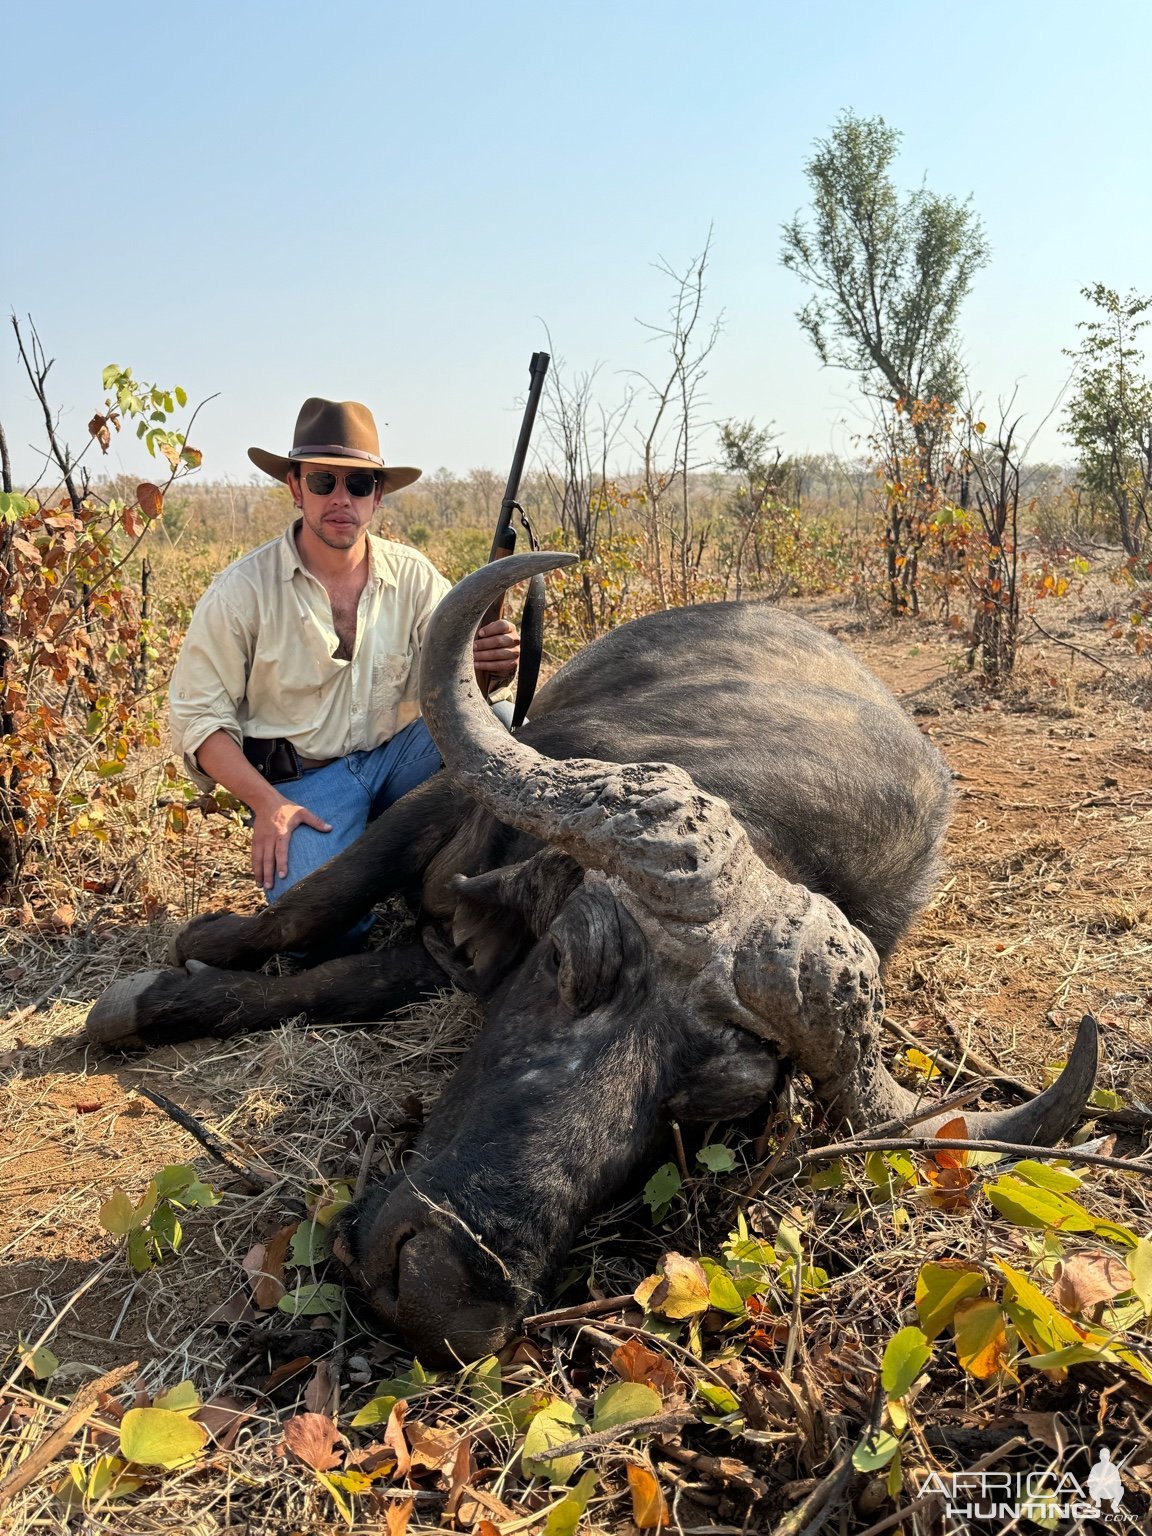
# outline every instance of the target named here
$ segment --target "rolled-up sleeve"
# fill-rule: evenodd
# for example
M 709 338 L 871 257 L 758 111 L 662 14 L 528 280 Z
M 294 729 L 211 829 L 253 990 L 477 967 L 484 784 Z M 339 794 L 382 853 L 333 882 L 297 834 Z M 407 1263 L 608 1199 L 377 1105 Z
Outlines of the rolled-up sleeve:
M 251 628 L 232 607 L 218 584 L 212 585 L 197 604 L 172 675 L 169 690 L 169 715 L 172 744 L 193 781 L 202 789 L 210 792 L 215 782 L 198 768 L 195 753 L 207 738 L 222 729 L 241 747 L 243 739 L 240 711 L 246 692 L 254 638 Z

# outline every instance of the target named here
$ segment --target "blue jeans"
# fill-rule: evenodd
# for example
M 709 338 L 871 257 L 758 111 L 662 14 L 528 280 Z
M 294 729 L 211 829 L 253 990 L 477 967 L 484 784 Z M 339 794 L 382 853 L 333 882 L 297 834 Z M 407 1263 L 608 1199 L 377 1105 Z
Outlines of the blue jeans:
M 331 825 L 332 830 L 324 834 L 304 825 L 293 831 L 288 850 L 288 870 L 285 878 L 276 877 L 266 897 L 275 903 L 287 890 L 356 841 L 369 822 L 440 769 L 443 763 L 422 719 L 418 719 L 373 750 L 357 751 L 280 786 L 280 792 Z M 354 950 L 372 928 L 371 912 L 346 933 L 320 950 L 309 951 L 308 960 L 331 958 Z

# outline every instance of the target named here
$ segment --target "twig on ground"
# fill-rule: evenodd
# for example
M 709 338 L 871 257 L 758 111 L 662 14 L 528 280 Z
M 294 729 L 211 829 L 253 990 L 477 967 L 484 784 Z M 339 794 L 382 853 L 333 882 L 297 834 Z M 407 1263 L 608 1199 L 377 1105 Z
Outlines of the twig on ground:
M 849 1446 L 842 1454 L 831 1470 L 816 1486 L 811 1493 L 773 1528 L 770 1536 L 814 1536 L 834 1513 L 841 1495 L 853 1472 L 852 1461 L 854 1447 Z
M 681 1178 L 685 1185 L 689 1183 L 691 1175 L 687 1163 L 682 1135 L 679 1125 L 674 1119 L 670 1123 L 673 1139 L 677 1165 Z
M 278 1182 L 278 1176 L 235 1158 L 218 1135 L 210 1130 L 196 1117 L 157 1091 L 142 1085 L 138 1091 L 192 1136 L 214 1157 L 245 1183 L 249 1193 L 266 1193 L 270 1185 Z
M 91 956 L 86 947 L 83 952 L 73 957 L 41 992 L 30 1003 L 11 1015 L 5 1022 L 5 1027 L 12 1029 L 37 1012 L 53 995 L 59 989 L 77 973 Z M 80 941 L 87 946 L 87 929 Z
M 0 1509 L 40 1474 L 69 1443 L 79 1428 L 97 1412 L 100 1395 L 111 1391 L 138 1370 L 138 1361 L 132 1361 L 83 1386 L 77 1394 L 71 1406 L 58 1419 L 55 1426 L 33 1450 L 0 1485 Z
M 1041 625 L 1034 615 L 1030 615 L 1032 623 L 1039 632 L 1054 643 L 1082 656 L 1107 672 L 1119 677 L 1124 677 L 1123 673 L 1118 669 L 1105 662 L 1091 652 L 1071 642 L 1055 636 Z
M 645 1418 L 637 1419 L 625 1424 L 598 1431 L 549 1447 L 545 1459 L 550 1460 L 570 1455 L 602 1450 L 634 1434 L 651 1434 L 677 1430 L 695 1419 L 695 1413 L 689 1409 L 679 1409 Z
M 1116 1169 L 1123 1172 L 1152 1176 L 1152 1161 L 1122 1158 L 1088 1152 L 1076 1147 L 1051 1147 L 995 1140 L 982 1141 L 933 1137 L 887 1137 L 874 1139 L 870 1138 L 831 1144 L 800 1154 L 793 1160 L 795 1167 L 790 1172 L 812 1163 L 860 1152 L 905 1150 L 919 1152 L 950 1151 L 968 1151 L 995 1152 L 1016 1157 L 1056 1160 L 1067 1160 Z
M 684 1446 L 657 1438 L 653 1442 L 651 1448 L 653 1455 L 673 1461 L 702 1475 L 723 1483 L 731 1483 L 748 1490 L 758 1498 L 768 1497 L 770 1491 L 767 1484 L 754 1474 L 752 1470 L 734 1458 L 728 1457 L 722 1458 L 691 1450 Z
M 586 1318 L 606 1315 L 639 1305 L 632 1293 L 619 1296 L 594 1300 L 581 1304 L 529 1316 L 523 1319 L 522 1325 L 525 1329 L 559 1325 L 579 1321 Z
M 1007 1073 L 988 1059 L 978 1054 L 957 1038 L 957 1044 L 965 1058 L 959 1062 L 943 1055 L 939 1050 L 930 1046 L 895 1021 L 886 1017 L 883 1026 L 906 1044 L 929 1055 L 941 1070 L 951 1075 L 963 1074 L 971 1076 L 978 1073 L 992 1082 L 1009 1088 L 1027 1100 L 1035 1098 L 1040 1091 Z M 943 1026 L 953 1033 L 956 1027 L 947 1020 L 941 1020 Z M 939 1111 L 929 1107 L 923 1119 Z

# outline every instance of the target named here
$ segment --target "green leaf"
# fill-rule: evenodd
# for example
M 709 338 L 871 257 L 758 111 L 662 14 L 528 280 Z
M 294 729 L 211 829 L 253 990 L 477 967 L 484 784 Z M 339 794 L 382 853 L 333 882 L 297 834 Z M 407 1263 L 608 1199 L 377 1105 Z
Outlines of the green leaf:
M 775 1254 L 779 1260 L 793 1259 L 799 1262 L 803 1258 L 801 1232 L 799 1228 L 785 1219 L 780 1219 L 774 1244 Z
M 810 1185 L 813 1190 L 822 1190 L 837 1189 L 843 1187 L 845 1180 L 843 1165 L 840 1159 L 836 1159 L 827 1164 L 824 1168 L 813 1171 L 810 1177 Z
M 468 1380 L 468 1395 L 480 1411 L 486 1411 L 501 1406 L 504 1400 L 502 1386 L 502 1364 L 496 1356 L 491 1355 L 476 1363 L 471 1369 Z
M 331 1188 L 326 1198 L 318 1203 L 314 1213 L 313 1219 L 324 1227 L 330 1226 L 334 1219 L 347 1207 L 352 1203 L 353 1193 L 351 1185 L 342 1181 Z
M 219 1192 L 212 1187 L 200 1181 L 196 1181 L 187 1187 L 181 1194 L 177 1203 L 184 1207 L 210 1208 L 219 1204 L 222 1198 Z
M 172 1412 L 187 1414 L 193 1414 L 200 1408 L 201 1404 L 195 1385 L 191 1380 L 184 1380 L 154 1400 L 152 1407 L 166 1409 Z
M 173 1208 L 169 1203 L 165 1202 L 157 1207 L 149 1223 L 149 1229 L 154 1240 L 158 1243 L 164 1243 L 175 1253 L 179 1249 L 182 1239 L 182 1228 Z
M 643 1199 L 652 1212 L 654 1219 L 659 1219 L 682 1189 L 683 1180 L 675 1163 L 669 1162 L 659 1167 L 646 1184 L 643 1193 Z
M 59 1368 L 60 1361 L 53 1351 L 46 1346 L 42 1345 L 35 1349 L 25 1351 L 22 1364 L 25 1369 L 29 1370 L 34 1378 L 41 1381 L 49 1379 Z
M 1152 1241 L 1141 1237 L 1138 1240 L 1132 1253 L 1126 1261 L 1133 1278 L 1133 1291 L 1143 1308 L 1146 1316 L 1152 1317 Z
M 621 1381 L 605 1387 L 597 1397 L 593 1406 L 592 1429 L 598 1431 L 617 1427 L 660 1414 L 662 1405 L 660 1394 L 650 1387 L 637 1382 Z
M 0 492 L 0 521 L 8 523 L 14 523 L 31 512 L 36 505 L 32 500 L 17 493 L 9 492 Z
M 717 1383 L 701 1379 L 697 1384 L 697 1393 L 718 1415 L 725 1416 L 741 1412 L 741 1402 L 731 1390 Z
M 745 1296 L 738 1287 L 728 1270 L 710 1258 L 702 1258 L 700 1262 L 708 1281 L 708 1291 L 709 1301 L 712 1307 L 736 1316 L 743 1316 L 745 1309 Z
M 1068 1193 L 1081 1187 L 1082 1178 L 1068 1169 L 1058 1167 L 1051 1163 L 1044 1163 L 1034 1160 L 1023 1160 L 1015 1166 L 1012 1173 L 1034 1185 L 1058 1193 Z
M 898 1331 L 890 1341 L 884 1351 L 881 1376 L 883 1388 L 889 1399 L 902 1398 L 920 1374 L 932 1355 L 931 1347 L 923 1331 L 916 1326 L 907 1326 Z
M 107 365 L 102 371 L 102 387 L 105 391 L 109 390 L 120 376 L 122 371 L 119 365 Z
M 575 1487 L 561 1500 L 550 1509 L 543 1528 L 543 1536 L 573 1536 L 599 1480 L 596 1472 L 587 1472 L 581 1476 Z
M 730 1149 L 725 1145 L 718 1143 L 713 1143 L 700 1148 L 696 1155 L 697 1161 L 710 1171 L 714 1173 L 725 1173 L 734 1170 L 736 1166 L 736 1160 Z
M 1113 1112 L 1123 1109 L 1125 1105 L 1123 1100 L 1119 1094 L 1106 1088 L 1096 1088 L 1087 1101 L 1090 1107 L 1109 1112 Z
M 413 1361 L 412 1369 L 406 1374 L 383 1380 L 379 1383 L 377 1389 L 377 1393 L 392 1393 L 401 1398 L 412 1399 L 427 1394 L 437 1382 L 437 1373 L 426 1371 L 417 1359 Z
M 396 1403 L 400 1400 L 395 1394 L 376 1395 L 356 1413 L 351 1422 L 352 1427 L 363 1427 L 387 1422 Z
M 917 1280 L 915 1302 L 924 1334 L 928 1340 L 934 1339 L 952 1323 L 957 1305 L 963 1300 L 981 1295 L 985 1290 L 984 1272 L 973 1266 L 954 1261 L 949 1263 L 923 1265 Z
M 180 386 L 175 386 L 174 393 L 179 408 L 183 408 L 187 402 L 187 395 L 185 390 Z
M 553 1447 L 580 1436 L 587 1427 L 585 1422 L 571 1405 L 561 1400 L 553 1400 L 536 1414 L 527 1429 L 522 1455 L 522 1464 L 525 1474 L 530 1477 L 544 1477 L 554 1486 L 567 1483 L 578 1469 L 581 1459 L 579 1453 L 557 1458 L 549 1458 L 547 1452 Z
M 1015 1224 L 1036 1229 L 1048 1228 L 1059 1231 L 1094 1231 L 1097 1222 L 1085 1208 L 1062 1194 L 1026 1183 L 1009 1175 L 1003 1175 L 999 1180 L 986 1186 L 984 1191 L 999 1214 Z
M 314 1220 L 305 1220 L 300 1223 L 292 1237 L 288 1262 L 297 1267 L 312 1267 L 319 1264 L 331 1255 L 331 1239 L 327 1228 Z
M 137 1224 L 134 1204 L 126 1192 L 117 1189 L 100 1209 L 98 1218 L 101 1226 L 111 1234 L 123 1236 L 131 1232 Z
M 154 1181 L 157 1197 L 161 1199 L 169 1199 L 180 1194 L 196 1181 L 195 1170 L 189 1165 L 167 1165 L 156 1175 Z
M 1023 1356 L 1022 1363 L 1037 1369 L 1064 1369 L 1074 1364 L 1087 1363 L 1116 1362 L 1117 1356 L 1107 1348 L 1081 1344 L 1072 1344 L 1041 1354 Z
M 896 1437 L 887 1431 L 881 1429 L 873 1436 L 867 1437 L 858 1444 L 853 1453 L 852 1464 L 858 1472 L 874 1472 L 886 1467 L 899 1450 L 899 1442 Z
M 184 1414 L 157 1407 L 130 1409 L 120 1423 L 120 1450 L 126 1460 L 137 1464 L 170 1468 L 195 1460 L 207 1443 L 208 1435 L 205 1428 Z
M 146 1228 L 138 1227 L 129 1234 L 127 1252 L 130 1265 L 134 1272 L 141 1274 L 149 1271 L 155 1267 L 156 1258 L 154 1241 Z
M 337 1283 L 300 1283 L 294 1291 L 283 1296 L 277 1304 L 279 1309 L 293 1316 L 313 1316 L 328 1315 L 337 1316 L 340 1312 L 343 1294 L 342 1288 Z

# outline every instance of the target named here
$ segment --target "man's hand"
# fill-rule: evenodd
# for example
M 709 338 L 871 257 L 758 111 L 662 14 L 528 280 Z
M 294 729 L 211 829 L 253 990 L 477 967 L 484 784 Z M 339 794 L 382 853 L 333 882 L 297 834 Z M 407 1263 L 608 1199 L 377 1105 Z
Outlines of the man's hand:
M 254 880 L 266 890 L 272 887 L 275 875 L 285 879 L 288 871 L 288 850 L 293 831 L 300 825 L 306 825 L 320 832 L 331 832 L 331 826 L 306 808 L 280 797 L 278 803 L 254 812 L 252 850 L 252 865 Z
M 510 621 L 501 618 L 484 626 L 477 632 L 473 649 L 474 666 L 477 673 L 497 677 L 510 677 L 515 671 L 520 657 L 520 643 L 518 631 Z

